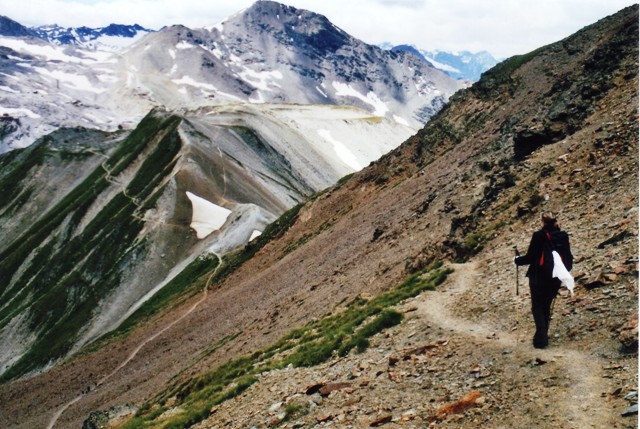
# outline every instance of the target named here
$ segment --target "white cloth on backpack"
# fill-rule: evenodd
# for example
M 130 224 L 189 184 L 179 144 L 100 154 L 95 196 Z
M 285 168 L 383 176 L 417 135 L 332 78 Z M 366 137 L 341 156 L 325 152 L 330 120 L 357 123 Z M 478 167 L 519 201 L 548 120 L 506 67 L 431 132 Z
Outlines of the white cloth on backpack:
M 552 277 L 557 278 L 561 281 L 564 286 L 569 290 L 572 297 L 574 294 L 574 290 L 575 284 L 574 280 L 572 276 L 566 268 L 558 252 L 554 250 L 552 252 L 554 263 Z

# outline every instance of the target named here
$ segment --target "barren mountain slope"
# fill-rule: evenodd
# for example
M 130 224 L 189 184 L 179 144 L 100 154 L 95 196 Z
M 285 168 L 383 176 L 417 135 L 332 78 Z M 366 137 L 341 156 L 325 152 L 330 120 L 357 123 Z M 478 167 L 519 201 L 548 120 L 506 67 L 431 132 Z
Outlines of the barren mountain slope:
M 192 422 L 205 420 L 197 427 L 231 427 L 264 426 L 279 416 L 277 404 L 317 381 L 350 381 L 352 392 L 331 393 L 320 405 L 282 425 L 319 425 L 337 418 L 338 425 L 367 426 L 379 417 L 393 427 L 406 411 L 411 425 L 422 428 L 443 402 L 454 400 L 477 388 L 486 399 L 476 411 L 447 418 L 447 427 L 536 427 L 542 416 L 555 427 L 624 427 L 634 424 L 618 416 L 625 403 L 620 397 L 637 386 L 637 356 L 623 353 L 615 332 L 637 311 L 638 101 L 638 6 L 605 19 L 567 39 L 497 66 L 470 89 L 459 94 L 431 123 L 394 152 L 280 220 L 285 234 L 259 249 L 248 245 L 246 252 L 256 252 L 251 259 L 221 281 L 200 280 L 209 289 L 205 300 L 184 319 L 146 345 L 135 357 L 100 386 L 94 385 L 126 359 L 132 350 L 189 309 L 201 295 L 155 319 L 126 337 L 35 377 L 0 387 L 3 424 L 9 427 L 44 427 L 57 410 L 77 398 L 62 414 L 54 427 L 78 427 L 91 411 L 151 401 L 139 414 L 156 426 L 181 418 L 192 405 L 190 397 L 206 391 L 210 378 L 195 378 L 236 356 L 269 346 L 294 328 L 341 308 L 361 295 L 365 300 L 391 289 L 435 260 L 472 261 L 472 265 L 453 265 L 454 273 L 441 288 L 397 307 L 401 310 L 418 309 L 387 336 L 374 336 L 365 354 L 330 360 L 319 367 L 265 372 L 243 395 L 213 411 L 205 401 Z M 528 347 L 531 332 L 526 295 L 513 299 L 512 244 L 524 248 L 542 210 L 559 210 L 563 228 L 571 233 L 580 286 L 574 299 L 557 302 L 553 342 L 549 350 L 535 354 Z M 431 344 L 428 354 L 402 352 L 405 347 Z M 399 354 L 398 369 L 389 368 L 391 354 Z M 217 276 L 234 262 L 228 258 Z

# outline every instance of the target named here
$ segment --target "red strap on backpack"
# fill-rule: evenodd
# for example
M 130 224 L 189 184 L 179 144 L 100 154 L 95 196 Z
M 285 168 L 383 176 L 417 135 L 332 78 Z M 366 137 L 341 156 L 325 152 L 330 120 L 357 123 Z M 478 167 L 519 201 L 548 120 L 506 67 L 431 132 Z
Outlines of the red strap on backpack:
M 544 262 L 544 250 L 543 248 L 539 262 L 539 266 L 543 266 Z M 549 233 L 547 232 L 546 231 L 546 236 L 549 241 L 551 241 L 551 237 Z

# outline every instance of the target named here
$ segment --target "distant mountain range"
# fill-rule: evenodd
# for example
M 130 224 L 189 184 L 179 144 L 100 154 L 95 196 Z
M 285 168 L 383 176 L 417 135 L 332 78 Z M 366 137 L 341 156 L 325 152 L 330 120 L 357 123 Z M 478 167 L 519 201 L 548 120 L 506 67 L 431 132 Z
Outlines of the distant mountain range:
M 413 45 L 393 45 L 389 43 L 384 43 L 379 46 L 386 50 L 409 52 L 437 69 L 442 71 L 454 78 L 474 82 L 480 79 L 481 74 L 496 65 L 500 60 L 493 57 L 489 52 L 485 51 L 474 53 L 467 51 L 453 52 L 437 50 L 432 51 L 420 49 Z
M 97 28 L 91 28 L 83 26 L 76 28 L 65 28 L 54 24 L 45 26 L 34 27 L 30 29 L 39 37 L 56 44 L 65 45 L 74 45 L 86 47 L 92 49 L 115 50 L 121 49 L 130 45 L 145 35 L 153 31 L 136 24 L 130 25 L 111 24 L 105 27 Z
M 260 1 L 250 8 L 215 26 L 197 29 L 176 25 L 152 32 L 139 26 L 111 25 L 97 30 L 84 27 L 68 29 L 52 26 L 29 29 L 6 17 L 0 18 L 0 53 L 5 54 L 0 66 L 0 114 L 5 116 L 0 125 L 0 152 L 31 144 L 35 139 L 62 126 L 81 126 L 110 130 L 134 125 L 153 108 L 190 109 L 216 104 L 241 103 L 286 103 L 344 105 L 359 107 L 378 117 L 387 117 L 416 130 L 443 106 L 448 97 L 465 85 L 406 52 L 384 50 L 364 43 L 338 28 L 322 15 L 268 1 Z
M 28 28 L 8 17 L 0 15 L 0 36 L 19 37 L 32 37 L 42 39 L 57 45 L 74 45 L 91 49 L 110 50 L 119 50 L 127 47 L 145 35 L 153 31 L 136 24 L 132 25 L 111 24 L 105 27 L 91 28 L 85 26 L 77 27 L 62 27 L 56 24 L 32 27 Z

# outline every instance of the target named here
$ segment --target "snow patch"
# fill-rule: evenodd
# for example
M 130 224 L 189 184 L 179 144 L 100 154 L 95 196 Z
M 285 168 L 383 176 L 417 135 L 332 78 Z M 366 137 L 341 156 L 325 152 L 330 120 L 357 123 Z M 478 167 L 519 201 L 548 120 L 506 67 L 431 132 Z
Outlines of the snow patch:
M 262 232 L 257 230 L 253 230 L 253 231 L 248 241 L 250 242 L 251 241 L 256 238 L 262 234 Z
M 318 134 L 327 141 L 333 145 L 334 149 L 340 160 L 350 167 L 355 171 L 359 171 L 364 167 L 359 164 L 356 156 L 341 142 L 334 139 L 332 136 L 330 131 L 326 129 L 319 129 Z
M 195 81 L 194 79 L 186 75 L 179 79 L 173 79 L 172 82 L 179 85 L 187 85 L 211 91 L 217 91 L 216 87 L 210 84 Z
M 30 44 L 25 41 L 20 39 L 0 37 L 0 45 L 11 48 L 15 51 L 39 57 L 44 57 L 47 61 L 55 60 L 69 62 L 81 62 L 81 60 L 67 55 L 62 52 L 61 49 L 57 48 L 52 45 L 40 45 Z
M 92 84 L 86 76 L 67 73 L 57 70 L 50 70 L 40 67 L 34 67 L 34 69 L 44 76 L 48 77 L 75 89 L 91 92 L 98 94 L 105 92 L 105 89 L 97 88 Z
M 332 84 L 336 91 L 336 96 L 345 96 L 357 98 L 367 104 L 371 105 L 374 109 L 373 114 L 377 116 L 384 116 L 389 110 L 388 106 L 372 91 L 368 92 L 366 96 L 363 95 L 349 85 L 339 82 L 334 81 Z
M 6 114 L 12 116 L 26 116 L 35 119 L 41 118 L 41 116 L 35 113 L 28 109 L 24 108 L 12 108 L 4 107 L 0 106 L 0 115 L 4 115 Z
M 190 200 L 193 208 L 192 213 L 192 220 L 190 225 L 196 232 L 198 240 L 204 238 L 214 231 L 218 230 L 223 226 L 231 212 L 232 211 L 211 202 L 192 193 L 187 191 L 186 194 Z
M 411 125 L 404 119 L 403 118 L 396 115 L 393 115 L 393 117 L 394 121 L 402 125 L 404 125 L 408 127 Z
M 170 49 L 169 48 L 168 53 L 174 61 L 176 58 L 176 51 L 172 49 Z
M 317 86 L 315 87 L 318 92 L 326 98 L 328 98 L 327 94 L 326 94 Z
M 430 57 L 426 57 L 427 61 L 431 64 L 436 68 L 440 70 L 449 72 L 458 73 L 462 73 L 457 69 L 449 65 L 439 62 L 434 59 Z
M 136 35 L 132 37 L 114 36 L 106 36 L 104 35 L 97 38 L 93 42 L 97 46 L 104 50 L 110 50 L 119 51 L 124 49 L 138 41 L 149 32 L 139 31 Z
M 195 48 L 196 46 L 189 43 L 185 41 L 181 41 L 176 45 L 176 49 L 181 50 L 186 50 Z
M 21 92 L 11 89 L 10 87 L 4 86 L 0 86 L 0 90 L 7 92 L 14 93 L 14 94 L 18 94 Z
M 270 86 L 274 86 L 280 88 L 281 86 L 273 80 L 275 79 L 282 80 L 283 76 L 279 70 L 258 72 L 244 66 L 241 72 L 237 73 L 242 79 L 249 82 L 255 87 L 260 90 L 271 91 Z

